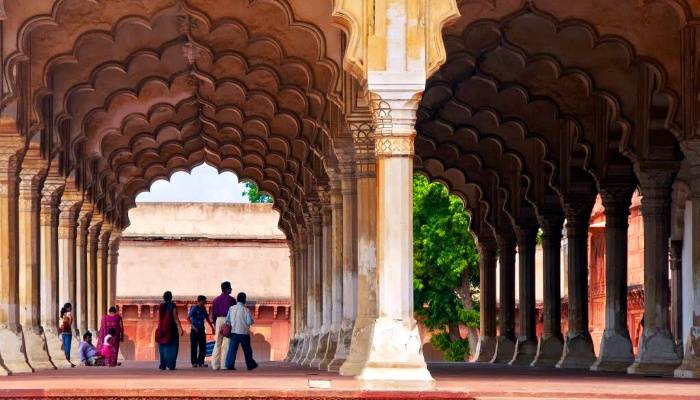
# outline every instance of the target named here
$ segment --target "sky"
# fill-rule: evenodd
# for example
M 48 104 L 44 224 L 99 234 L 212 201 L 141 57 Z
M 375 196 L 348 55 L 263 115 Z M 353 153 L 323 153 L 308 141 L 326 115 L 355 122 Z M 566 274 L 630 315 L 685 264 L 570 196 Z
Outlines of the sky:
M 193 169 L 191 173 L 179 172 L 172 175 L 170 181 L 164 180 L 155 181 L 148 192 L 143 192 L 137 196 L 136 202 L 213 202 L 236 203 L 249 203 L 247 197 L 243 195 L 244 184 L 239 182 L 235 174 L 228 172 L 219 173 L 217 169 L 207 164 L 204 164 Z

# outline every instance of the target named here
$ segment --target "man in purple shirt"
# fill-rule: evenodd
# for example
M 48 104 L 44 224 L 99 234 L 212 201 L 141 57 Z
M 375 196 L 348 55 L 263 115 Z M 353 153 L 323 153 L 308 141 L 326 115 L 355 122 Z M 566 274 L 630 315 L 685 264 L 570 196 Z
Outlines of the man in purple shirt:
M 220 333 L 221 327 L 225 322 L 230 307 L 236 304 L 235 299 L 230 294 L 232 291 L 231 283 L 227 281 L 221 283 L 221 294 L 213 300 L 210 315 L 215 324 L 215 343 L 211 358 L 211 366 L 213 370 L 219 370 L 223 363 L 222 354 L 224 358 L 227 353 L 229 342 L 228 338 L 223 337 Z

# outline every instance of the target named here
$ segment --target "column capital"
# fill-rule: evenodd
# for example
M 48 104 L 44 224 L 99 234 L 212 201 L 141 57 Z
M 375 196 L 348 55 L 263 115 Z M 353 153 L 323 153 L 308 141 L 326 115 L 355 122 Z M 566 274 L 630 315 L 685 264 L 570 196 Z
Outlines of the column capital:
M 585 194 L 573 194 L 565 196 L 563 203 L 563 208 L 566 219 L 566 223 L 567 235 L 575 233 L 587 233 L 591 213 L 595 202 L 596 194 L 594 193 L 587 193 Z
M 548 210 L 543 212 L 538 213 L 538 219 L 540 227 L 543 232 L 543 237 L 554 239 L 558 238 L 561 239 L 563 226 L 565 217 L 563 211 L 555 210 Z

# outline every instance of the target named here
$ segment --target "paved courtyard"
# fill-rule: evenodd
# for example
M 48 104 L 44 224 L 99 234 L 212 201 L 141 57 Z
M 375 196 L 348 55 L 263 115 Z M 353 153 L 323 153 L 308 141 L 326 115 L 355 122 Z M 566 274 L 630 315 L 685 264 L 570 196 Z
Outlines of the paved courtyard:
M 18 375 L 0 378 L 0 397 L 5 398 L 176 398 L 303 399 L 333 399 L 356 398 L 379 399 L 405 398 L 442 399 L 647 399 L 700 399 L 700 381 L 654 378 L 623 375 L 468 364 L 432 364 L 430 369 L 437 381 L 437 391 L 433 393 L 363 393 L 354 379 L 283 363 L 265 363 L 256 371 L 248 372 L 243 369 L 233 372 L 185 368 L 174 371 L 159 371 L 153 362 L 128 362 L 117 368 L 79 368 Z M 315 389 L 311 386 L 330 386 Z

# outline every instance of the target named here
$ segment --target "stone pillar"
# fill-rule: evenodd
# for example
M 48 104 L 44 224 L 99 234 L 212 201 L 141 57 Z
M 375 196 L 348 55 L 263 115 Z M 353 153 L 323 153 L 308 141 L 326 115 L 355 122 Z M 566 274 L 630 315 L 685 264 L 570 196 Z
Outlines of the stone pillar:
M 78 214 L 82 201 L 77 197 L 75 192 L 69 191 L 63 193 L 59 206 L 58 231 L 58 261 L 59 275 L 58 279 L 59 285 L 59 304 L 71 303 L 73 307 L 73 330 L 74 336 L 79 337 L 77 322 L 76 285 L 76 234 Z
M 108 307 L 108 294 L 107 290 L 108 278 L 108 265 L 109 245 L 112 228 L 108 222 L 103 222 L 98 239 L 96 260 L 97 264 L 96 273 L 96 283 L 97 281 L 96 296 L 97 328 L 99 329 L 102 316 L 107 313 Z
M 291 362 L 294 356 L 294 355 L 298 341 L 298 304 L 297 304 L 299 296 L 298 285 L 297 278 L 298 280 L 297 265 L 296 261 L 297 257 L 297 247 L 293 241 L 288 241 L 290 249 L 290 276 L 291 280 L 290 291 L 291 296 L 290 303 L 291 308 L 290 325 L 290 339 L 288 347 L 288 351 L 283 361 L 286 362 Z
M 672 375 L 674 370 L 681 363 L 681 356 L 677 353 L 674 339 L 670 331 L 669 316 L 670 297 L 669 288 L 669 249 L 671 194 L 671 186 L 675 177 L 675 172 L 656 170 L 637 172 L 643 196 L 641 206 L 644 228 L 644 325 L 637 356 L 634 363 L 628 368 L 628 373 L 647 375 Z
M 113 229 L 109 239 L 107 270 L 108 271 L 106 275 L 107 279 L 107 307 L 116 306 L 117 288 L 116 284 L 117 280 L 117 274 L 119 250 L 121 235 L 121 231 L 114 228 Z
M 98 267 L 98 250 L 101 225 L 102 225 L 102 214 L 94 213 L 92 217 L 88 231 L 86 247 L 87 259 L 87 272 L 86 276 L 87 288 L 87 319 L 88 329 L 94 333 L 98 330 L 99 319 L 97 299 L 98 281 L 98 277 L 97 273 Z
M 627 274 L 629 209 L 635 186 L 626 184 L 611 186 L 602 186 L 600 191 L 606 219 L 605 232 L 605 288 L 606 292 L 605 315 L 605 329 L 601 340 L 599 356 L 590 370 L 597 371 L 607 371 L 624 372 L 634 360 L 632 345 L 627 325 L 627 295 L 628 289 Z
M 499 274 L 499 320 L 500 326 L 495 355 L 491 362 L 495 363 L 508 363 L 514 358 L 516 338 L 515 331 L 515 241 L 507 239 L 505 240 L 499 240 L 499 251 L 500 255 Z
M 566 230 L 568 246 L 568 299 L 569 303 L 568 320 L 569 325 L 562 357 L 556 367 L 561 368 L 589 368 L 596 360 L 591 336 L 589 331 L 588 310 L 588 230 L 591 211 L 595 201 L 595 192 L 588 195 L 571 196 L 565 200 L 564 205 L 566 220 Z
M 304 366 L 310 366 L 315 357 L 319 342 L 321 331 L 323 306 L 321 297 L 322 275 L 321 263 L 322 253 L 321 230 L 321 218 L 319 206 L 316 204 L 309 204 L 310 215 L 309 222 L 309 243 L 307 252 L 309 269 L 309 275 L 307 279 L 309 287 L 309 307 L 307 317 L 307 322 L 309 326 L 309 346 L 308 351 L 301 363 Z
M 18 202 L 19 166 L 23 158 L 24 141 L 22 137 L 16 134 L 9 136 L 0 136 L 0 374 L 33 372 L 23 352 L 22 333 L 19 317 L 19 292 L 18 215 Z
M 382 78 L 380 82 L 370 82 L 370 87 L 375 87 L 378 91 L 372 94 L 372 109 L 377 130 L 375 146 L 376 162 L 377 223 L 376 227 L 377 261 L 377 316 L 372 334 L 368 359 L 359 377 L 362 387 L 374 390 L 397 389 L 425 390 L 434 388 L 435 382 L 428 370 L 422 352 L 422 343 L 414 316 L 413 293 L 413 212 L 412 193 L 416 103 L 413 86 L 401 87 L 393 86 L 390 81 Z
M 683 351 L 683 292 L 682 285 L 683 281 L 682 266 L 682 260 L 683 240 L 670 240 L 670 262 L 671 284 L 671 329 L 677 349 L 681 354 Z
M 561 358 L 564 344 L 561 326 L 561 245 L 562 231 L 564 218 L 562 213 L 551 212 L 541 215 L 540 224 L 543 234 L 543 293 L 544 297 L 543 314 L 543 332 L 538 343 L 537 354 L 531 366 L 554 367 Z
M 73 366 L 66 357 L 62 347 L 62 342 L 58 325 L 59 315 L 59 295 L 58 230 L 59 206 L 65 183 L 65 179 L 53 175 L 46 179 L 42 191 L 40 215 L 40 274 L 41 324 L 43 328 L 48 352 L 53 364 L 58 368 L 69 368 Z
M 334 358 L 328 367 L 328 371 L 338 371 L 349 355 L 352 341 L 354 323 L 357 311 L 358 294 L 357 283 L 358 277 L 356 239 L 356 196 L 354 172 L 354 164 L 351 159 L 351 155 L 344 154 L 347 156 L 340 162 L 342 206 L 342 226 L 337 227 L 342 230 L 341 236 L 342 240 L 342 273 L 342 318 L 340 334 L 336 351 Z
M 331 268 L 330 272 L 331 288 L 331 297 L 329 306 L 331 309 L 331 326 L 326 353 L 323 360 L 320 365 L 320 369 L 324 370 L 328 370 L 329 366 L 333 361 L 337 352 L 338 341 L 341 339 L 343 314 L 343 223 L 342 196 L 340 182 L 336 175 L 331 182 L 330 200 L 331 220 Z
M 321 326 L 318 344 L 314 358 L 311 363 L 311 367 L 320 369 L 328 351 L 329 343 L 329 339 L 331 335 L 332 313 L 332 248 L 333 246 L 331 233 L 332 211 L 330 205 L 330 193 L 324 189 L 319 191 L 321 195 L 321 236 L 321 289 L 320 293 L 322 306 L 321 319 Z
M 75 310 L 74 317 L 76 321 L 78 329 L 81 335 L 89 330 L 88 323 L 88 247 L 89 229 L 92 218 L 92 205 L 87 201 L 83 201 L 78 216 L 78 225 L 76 229 L 76 281 Z
M 308 313 L 308 287 L 307 283 L 308 279 L 308 266 L 306 262 L 306 254 L 307 250 L 306 235 L 301 229 L 296 242 L 298 247 L 297 253 L 298 253 L 297 261 L 298 267 L 298 279 L 300 291 L 304 295 L 299 298 L 298 305 L 298 340 L 297 349 L 292 360 L 293 363 L 299 363 L 302 361 L 306 351 L 308 351 L 308 327 L 307 323 Z
M 510 365 L 530 365 L 534 359 L 538 346 L 536 334 L 535 307 L 535 265 L 536 237 L 538 229 L 537 225 L 533 223 L 525 226 L 518 226 L 516 230 L 519 261 L 519 303 L 520 331 L 517 338 L 515 350 L 513 358 L 510 362 Z
M 370 348 L 370 340 L 373 335 L 374 323 L 377 316 L 376 235 L 377 212 L 376 193 L 376 169 L 374 151 L 374 140 L 371 122 L 352 122 L 349 127 L 352 133 L 355 152 L 356 184 L 356 198 L 355 202 L 356 222 L 357 280 L 356 302 L 357 306 L 356 318 L 354 323 L 349 354 L 339 370 L 340 374 L 344 376 L 355 376 L 361 372 L 367 361 Z
M 489 362 L 493 359 L 495 355 L 497 339 L 496 338 L 496 249 L 481 243 L 479 246 L 480 254 L 480 332 L 479 341 L 475 353 L 477 362 Z
M 679 320 L 685 320 L 685 326 L 683 321 L 678 322 L 674 321 L 674 326 L 681 330 L 685 341 L 685 350 L 682 363 L 674 372 L 675 376 L 681 378 L 700 378 L 700 140 L 693 140 L 683 143 L 683 149 L 686 156 L 686 162 L 690 168 L 690 180 L 689 184 L 691 191 L 689 198 L 686 202 L 684 219 L 685 231 L 682 245 L 685 258 L 684 266 L 672 261 L 672 268 L 674 284 L 681 281 L 681 266 L 684 271 L 682 278 L 685 282 L 683 296 L 689 309 L 682 309 L 686 314 L 685 318 L 681 317 L 680 308 L 675 297 L 680 297 L 680 289 L 676 289 L 672 307 Z M 679 258 L 676 256 L 678 244 L 672 242 L 672 260 Z M 662 345 L 667 348 L 667 340 L 664 336 Z M 644 218 L 645 228 L 647 220 Z M 645 291 L 647 289 L 645 280 Z

